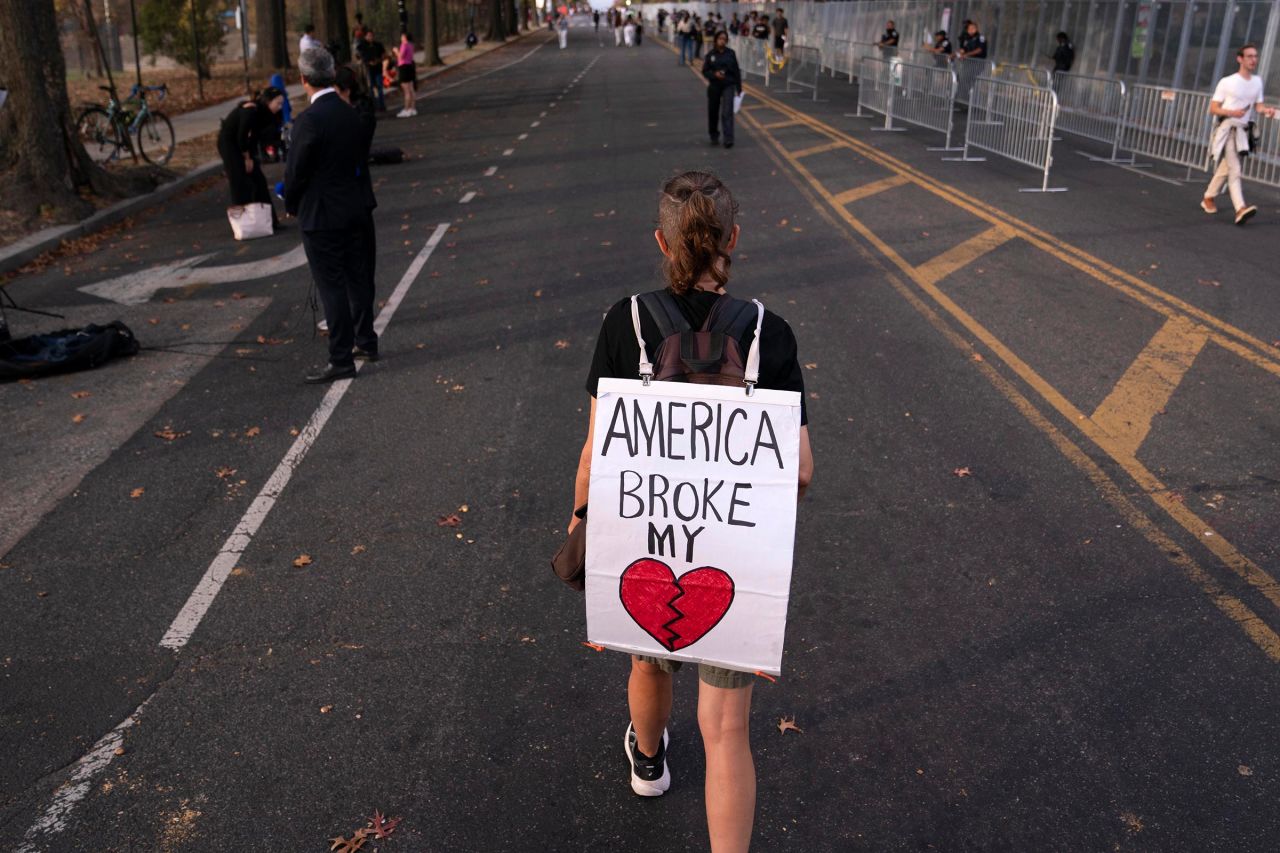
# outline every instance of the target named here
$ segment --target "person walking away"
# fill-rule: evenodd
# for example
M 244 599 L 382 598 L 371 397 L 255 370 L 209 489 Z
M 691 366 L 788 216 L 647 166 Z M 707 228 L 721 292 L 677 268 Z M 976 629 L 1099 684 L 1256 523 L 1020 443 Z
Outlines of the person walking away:
M 376 206 L 371 183 L 361 178 L 367 168 L 368 136 L 355 110 L 343 101 L 334 88 L 336 75 L 333 57 L 325 50 L 308 50 L 300 59 L 299 68 L 310 105 L 295 121 L 286 172 L 285 189 L 286 212 L 299 218 L 304 248 L 329 330 L 328 364 L 305 375 L 305 382 L 322 383 L 355 376 L 354 357 L 376 358 L 379 343 L 373 327 L 374 300 L 368 268 L 372 224 L 371 213 Z
M 1235 225 L 1243 225 L 1258 212 L 1256 206 L 1246 205 L 1241 186 L 1241 159 L 1250 153 L 1255 118 L 1258 114 L 1274 119 L 1277 111 L 1263 103 L 1263 81 L 1256 74 L 1259 59 L 1257 45 L 1248 42 L 1238 50 L 1236 56 L 1239 71 L 1219 81 L 1212 98 L 1209 111 L 1216 119 L 1211 141 L 1211 153 L 1216 169 L 1201 201 L 1201 207 L 1207 214 L 1217 214 L 1216 198 L 1226 184 L 1235 211 Z
M 939 67 L 946 67 L 952 58 L 953 49 L 946 30 L 939 30 L 934 35 L 933 43 L 925 43 L 924 49 L 933 55 L 935 65 Z
M 658 295 L 673 302 L 694 330 L 702 327 L 716 305 L 726 295 L 731 259 L 741 232 L 735 221 L 737 206 L 728 188 L 712 174 L 690 171 L 667 181 L 660 196 L 655 239 L 662 254 L 667 287 Z M 706 756 L 705 805 L 711 850 L 717 853 L 747 853 L 751 838 L 756 796 L 756 780 L 749 735 L 753 675 L 700 663 L 697 719 Z M 673 703 L 673 676 L 681 663 L 655 657 L 632 656 L 628 683 L 628 702 L 631 720 L 624 743 L 633 793 L 647 797 L 662 796 L 672 780 L 666 761 L 671 746 L 666 730 Z M 581 452 L 575 480 L 574 508 L 588 503 L 597 385 L 602 378 L 638 378 L 640 349 L 631 313 L 630 297 L 615 303 L 603 320 L 587 381 L 591 404 L 586 441 Z M 800 392 L 802 398 L 798 490 L 802 495 L 812 478 L 813 466 L 796 339 L 789 325 L 776 314 L 766 310 L 761 328 L 759 387 Z M 662 340 L 658 325 L 643 307 L 637 317 L 647 352 L 655 353 Z M 739 342 L 745 353 L 756 333 L 752 327 Z M 568 529 L 572 530 L 581 521 L 573 515 Z
M 635 44 L 637 47 L 641 45 L 643 36 L 643 16 L 636 15 L 634 23 L 635 25 L 635 35 L 634 33 Z
M 365 28 L 363 39 L 357 44 L 356 49 L 357 56 L 365 73 L 366 87 L 371 96 L 376 94 L 377 108 L 382 111 L 386 111 L 382 69 L 383 61 L 386 51 L 382 43 L 375 40 L 373 29 Z
M 222 121 L 217 140 L 217 148 L 228 178 L 230 206 L 241 206 L 252 203 L 263 203 L 271 205 L 273 230 L 278 230 L 279 224 L 261 163 L 261 147 L 264 141 L 278 126 L 285 99 L 284 92 L 269 86 L 254 99 L 239 102 Z
M 623 17 L 621 12 L 615 8 L 611 10 L 612 16 L 612 22 L 616 47 L 623 45 Z
M 1070 72 L 1074 60 L 1074 48 L 1066 32 L 1059 32 L 1056 37 L 1057 45 L 1052 58 L 1054 63 L 1053 74 Z
M 623 30 L 623 34 L 624 46 L 629 47 L 634 47 L 636 42 L 635 37 L 636 29 L 633 17 L 627 14 Z
M 899 34 L 895 27 L 895 22 L 891 20 L 886 23 L 886 28 L 881 38 L 876 45 L 885 53 L 889 55 L 894 55 L 899 44 Z
M 400 43 L 397 54 L 397 82 L 401 89 L 404 100 L 404 105 L 401 111 L 397 114 L 398 119 L 417 116 L 415 90 L 416 76 L 415 48 L 413 42 L 412 35 L 406 31 L 402 31 Z
M 772 30 L 774 51 L 780 55 L 784 53 L 789 34 L 789 23 L 785 17 L 782 7 L 778 7 L 772 23 Z
M 598 35 L 600 24 L 600 15 L 599 10 L 594 10 L 592 15 L 593 19 L 594 30 Z
M 304 28 L 303 34 L 300 38 L 299 45 L 299 50 L 300 54 L 308 50 L 317 49 L 323 49 L 323 44 L 319 39 L 315 37 L 315 25 L 311 23 L 307 23 Z
M 711 146 L 719 145 L 723 133 L 723 144 L 726 149 L 734 146 L 734 98 L 741 90 L 741 74 L 735 52 L 728 47 L 728 34 L 722 31 L 715 35 L 712 49 L 708 53 L 702 68 L 702 74 L 707 80 L 707 113 Z
M 562 50 L 567 48 L 567 42 L 569 26 L 567 15 L 561 15 L 557 14 L 556 19 L 556 29 L 559 42 L 559 46 Z

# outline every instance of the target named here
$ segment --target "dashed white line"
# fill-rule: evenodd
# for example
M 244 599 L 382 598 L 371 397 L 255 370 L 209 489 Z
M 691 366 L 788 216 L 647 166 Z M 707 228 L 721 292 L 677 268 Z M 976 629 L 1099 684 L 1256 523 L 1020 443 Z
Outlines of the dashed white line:
M 498 168 L 496 165 L 488 167 L 484 173 L 484 176 L 490 177 L 496 174 Z
M 160 642 L 160 646 L 177 651 L 184 647 L 208 610 L 231 572 L 251 543 L 253 538 L 287 485 L 293 473 L 303 460 L 351 384 L 352 379 L 343 379 L 333 383 L 295 441 L 225 542 Z M 411 264 L 376 319 L 374 325 L 375 331 L 381 335 L 407 291 L 448 229 L 450 223 L 441 223 Z M 364 364 L 357 361 L 357 370 Z
M 476 197 L 477 193 L 476 191 L 469 191 L 461 198 L 459 203 L 466 204 L 473 200 Z
M 514 148 L 510 148 L 502 151 L 502 156 L 507 157 L 511 156 L 514 152 Z
M 540 121 L 535 121 L 531 123 L 530 127 L 532 128 L 536 128 L 540 125 Z
M 526 131 L 525 133 L 520 134 L 518 137 L 518 141 L 523 141 L 527 139 L 529 135 Z

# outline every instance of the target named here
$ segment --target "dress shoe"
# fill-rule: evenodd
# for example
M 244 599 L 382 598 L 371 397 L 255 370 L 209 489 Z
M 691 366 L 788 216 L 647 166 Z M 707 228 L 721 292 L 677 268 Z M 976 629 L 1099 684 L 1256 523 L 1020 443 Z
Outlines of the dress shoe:
M 325 383 L 337 380 L 354 377 L 357 373 L 354 365 L 342 367 L 331 364 L 327 364 L 323 369 L 317 369 L 305 375 L 304 381 L 313 384 Z
M 375 362 L 379 360 L 379 353 L 375 350 L 370 351 L 355 347 L 353 350 L 353 357 L 357 359 L 362 359 L 371 362 Z

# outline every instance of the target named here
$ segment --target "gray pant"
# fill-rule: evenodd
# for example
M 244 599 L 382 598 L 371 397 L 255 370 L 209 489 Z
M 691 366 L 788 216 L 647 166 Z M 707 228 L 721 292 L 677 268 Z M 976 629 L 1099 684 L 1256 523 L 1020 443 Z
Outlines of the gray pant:
M 707 89 L 709 134 L 713 141 L 721 138 L 721 126 L 723 130 L 723 140 L 726 144 L 734 142 L 734 114 L 733 109 L 734 97 L 737 92 L 736 88 L 728 86 L 709 85 Z
M 1214 174 L 1204 194 L 1208 198 L 1214 198 L 1221 193 L 1224 184 L 1226 185 L 1234 208 L 1238 211 L 1246 206 L 1242 191 L 1241 180 L 1241 167 L 1239 155 L 1237 151 L 1234 136 L 1230 136 L 1227 141 Z

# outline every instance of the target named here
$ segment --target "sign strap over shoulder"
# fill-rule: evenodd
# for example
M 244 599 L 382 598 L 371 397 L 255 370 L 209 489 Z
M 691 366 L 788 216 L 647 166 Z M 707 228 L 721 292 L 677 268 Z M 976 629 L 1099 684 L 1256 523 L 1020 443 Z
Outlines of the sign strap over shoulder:
M 756 307 L 756 321 L 755 334 L 748 353 L 744 373 L 744 382 L 746 386 L 746 392 L 748 396 L 752 395 L 759 378 L 760 364 L 760 342 L 765 308 L 759 300 L 751 299 Z
M 639 348 L 639 374 L 645 386 L 649 385 L 654 374 L 654 368 L 649 359 L 645 342 L 641 330 L 639 311 L 639 295 L 632 295 L 631 300 L 631 314 L 634 331 Z

